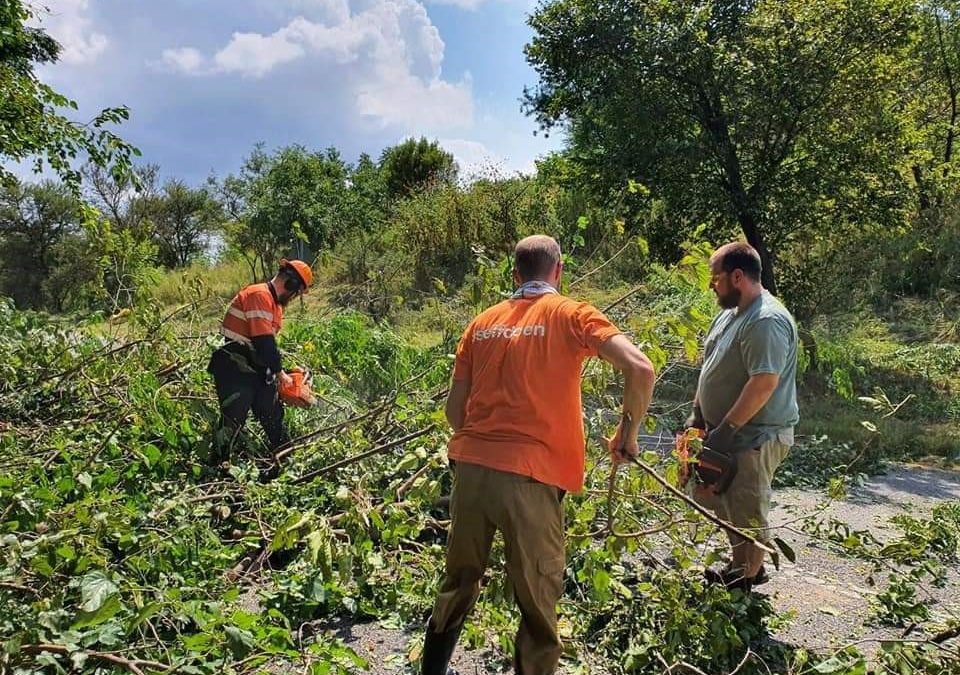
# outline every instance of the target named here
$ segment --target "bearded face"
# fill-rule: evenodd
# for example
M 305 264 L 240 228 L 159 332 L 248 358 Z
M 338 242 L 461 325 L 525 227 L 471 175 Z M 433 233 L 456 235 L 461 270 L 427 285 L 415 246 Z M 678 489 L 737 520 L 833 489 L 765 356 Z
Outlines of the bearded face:
M 739 270 L 732 272 L 725 272 L 718 263 L 711 264 L 711 277 L 710 286 L 716 296 L 718 305 L 724 309 L 731 309 L 738 306 L 742 298 L 742 292 L 736 287 L 732 276 Z

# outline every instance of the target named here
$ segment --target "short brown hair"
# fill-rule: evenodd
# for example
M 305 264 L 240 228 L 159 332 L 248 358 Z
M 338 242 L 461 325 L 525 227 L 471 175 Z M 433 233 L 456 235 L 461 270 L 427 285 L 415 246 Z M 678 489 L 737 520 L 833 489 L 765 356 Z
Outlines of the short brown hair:
M 514 265 L 522 281 L 537 280 L 549 275 L 561 258 L 561 252 L 560 247 L 556 240 L 546 235 L 532 235 L 523 239 L 516 244 L 514 255 Z
M 760 256 L 756 249 L 746 242 L 735 241 L 724 245 L 717 249 L 712 259 L 718 261 L 722 270 L 727 273 L 740 269 L 747 277 L 756 282 L 761 281 L 762 265 Z

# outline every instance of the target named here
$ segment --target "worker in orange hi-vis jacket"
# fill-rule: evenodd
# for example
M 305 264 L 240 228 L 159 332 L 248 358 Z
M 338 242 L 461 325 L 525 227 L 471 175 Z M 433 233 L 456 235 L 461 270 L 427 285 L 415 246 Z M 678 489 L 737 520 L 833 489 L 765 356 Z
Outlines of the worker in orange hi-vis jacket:
M 214 379 L 222 415 L 222 426 L 229 436 L 231 444 L 244 424 L 251 409 L 263 428 L 273 451 L 290 439 L 283 421 L 283 404 L 278 393 L 278 385 L 282 388 L 291 384 L 291 376 L 282 369 L 276 337 L 281 328 L 284 306 L 306 291 L 312 282 L 311 266 L 301 260 L 280 260 L 279 271 L 270 281 L 245 287 L 233 298 L 224 317 L 220 331 L 226 342 L 212 354 L 208 368 Z

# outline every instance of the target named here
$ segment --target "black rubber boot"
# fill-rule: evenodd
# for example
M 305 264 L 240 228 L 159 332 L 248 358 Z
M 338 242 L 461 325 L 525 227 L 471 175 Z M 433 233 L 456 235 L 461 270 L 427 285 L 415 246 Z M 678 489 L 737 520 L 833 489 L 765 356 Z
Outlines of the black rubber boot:
M 455 671 L 448 671 L 448 665 L 460 635 L 463 626 L 461 625 L 441 633 L 433 631 L 428 623 L 425 637 L 421 663 L 421 675 L 455 675 Z

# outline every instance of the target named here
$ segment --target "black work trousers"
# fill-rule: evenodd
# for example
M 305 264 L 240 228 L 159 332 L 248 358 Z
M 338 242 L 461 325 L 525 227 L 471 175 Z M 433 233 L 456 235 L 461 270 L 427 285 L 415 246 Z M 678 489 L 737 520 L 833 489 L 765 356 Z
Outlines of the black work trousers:
M 214 351 L 207 369 L 213 376 L 221 411 L 223 428 L 228 431 L 230 439 L 234 439 L 244 424 L 251 409 L 266 434 L 271 450 L 275 450 L 290 440 L 289 433 L 283 421 L 284 409 L 278 394 L 276 382 L 268 383 L 263 373 L 256 370 L 237 352 L 222 348 Z

